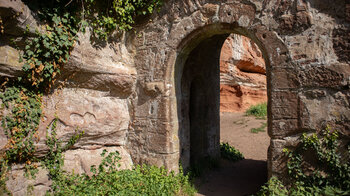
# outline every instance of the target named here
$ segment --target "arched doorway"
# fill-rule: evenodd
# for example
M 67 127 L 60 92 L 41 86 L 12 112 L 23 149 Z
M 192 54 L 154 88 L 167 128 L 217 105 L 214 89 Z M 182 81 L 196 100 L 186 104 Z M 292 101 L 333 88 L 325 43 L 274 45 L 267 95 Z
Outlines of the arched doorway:
M 266 65 L 258 46 L 250 39 L 242 35 L 235 34 L 231 34 L 226 40 L 221 50 L 220 65 L 220 141 L 229 144 L 241 152 L 246 159 L 266 162 L 267 158 L 267 151 L 270 141 L 267 131 L 267 110 Z
M 262 51 L 264 51 L 259 41 L 248 31 L 233 24 L 212 24 L 204 27 L 194 32 L 189 36 L 180 44 L 176 61 L 175 70 L 175 80 L 177 103 L 177 112 L 179 132 L 178 133 L 180 141 L 180 162 L 185 169 L 191 165 L 203 160 L 203 158 L 210 157 L 216 160 L 220 155 L 220 66 L 220 59 L 221 49 L 224 42 L 231 33 L 241 34 L 251 38 L 258 44 Z M 265 58 L 266 63 L 268 68 L 268 60 Z

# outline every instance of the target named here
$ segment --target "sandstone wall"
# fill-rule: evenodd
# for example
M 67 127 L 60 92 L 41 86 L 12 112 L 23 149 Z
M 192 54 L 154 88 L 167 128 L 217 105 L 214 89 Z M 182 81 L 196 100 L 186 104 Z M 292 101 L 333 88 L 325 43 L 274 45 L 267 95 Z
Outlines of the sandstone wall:
M 235 34 L 231 34 L 225 41 L 222 47 L 220 59 L 220 112 L 243 112 L 252 105 L 267 102 L 266 73 L 266 68 L 262 53 L 257 45 L 250 39 L 241 35 Z
M 99 164 L 102 160 L 100 155 L 103 149 L 110 151 L 118 150 L 122 157 L 120 169 L 131 168 L 133 161 L 127 148 L 129 128 L 132 116 L 132 107 L 130 103 L 130 97 L 134 96 L 137 74 L 134 64 L 133 55 L 126 49 L 126 37 L 119 37 L 119 41 L 108 43 L 103 47 L 99 48 L 96 44 L 90 41 L 90 33 L 80 34 L 68 62 L 61 71 L 61 75 L 52 91 L 43 97 L 43 116 L 38 131 L 40 140 L 36 145 L 36 156 L 43 156 L 47 150 L 45 143 L 47 131 L 56 117 L 58 118 L 57 127 L 57 136 L 59 140 L 67 142 L 78 130 L 86 132 L 73 148 L 64 153 L 65 157 L 65 170 L 77 173 L 90 173 L 90 166 Z M 35 13 L 31 12 L 26 5 L 19 1 L 6 1 L 0 1 L 0 13 L 4 23 L 4 33 L 0 37 L 0 82 L 6 77 L 11 78 L 22 75 L 21 67 L 23 64 L 19 63 L 19 51 L 10 43 L 10 39 L 17 39 L 20 49 L 24 43 L 22 39 L 27 24 L 35 33 L 35 28 L 40 29 L 38 20 L 34 17 Z M 33 195 L 44 195 L 50 184 L 46 171 L 41 168 L 36 181 L 27 179 L 23 176 L 23 165 L 17 165 L 11 173 L 7 185 L 9 190 L 15 195 L 25 195 L 29 185 L 33 185 Z M 0 146 L 2 149 L 8 141 L 1 126 L 0 131 Z M 13 17 L 16 13 L 19 17 Z
M 151 21 L 135 26 L 136 33 L 130 32 L 103 47 L 96 48 L 90 41 L 88 34 L 81 35 L 69 61 L 62 71 L 61 81 L 65 85 L 59 85 L 48 95 L 44 97 L 44 117 L 39 129 L 41 141 L 37 144 L 38 156 L 45 151 L 44 141 L 46 125 L 51 125 L 55 112 L 59 118 L 58 134 L 59 139 L 66 140 L 73 134 L 76 126 L 87 132 L 74 148 L 66 153 L 67 170 L 74 168 L 80 172 L 86 171 L 90 164 L 97 164 L 100 150 L 104 148 L 117 149 L 123 154 L 123 161 L 128 168 L 133 163 L 146 163 L 166 166 L 169 169 L 177 169 L 184 145 L 188 144 L 191 139 L 186 137 L 188 117 L 184 116 L 182 112 L 190 103 L 181 104 L 186 97 L 181 88 L 184 68 L 190 52 L 201 43 L 215 35 L 227 36 L 232 33 L 241 34 L 253 40 L 259 47 L 266 64 L 268 107 L 268 126 L 271 143 L 268 154 L 269 175 L 285 176 L 286 168 L 282 148 L 295 145 L 295 139 L 301 132 L 313 132 L 329 124 L 339 130 L 343 139 L 349 139 L 350 135 L 350 91 L 349 46 L 350 4 L 344 0 L 293 0 L 289 1 L 271 0 L 218 1 L 206 0 L 167 0 L 160 12 L 154 14 Z M 21 75 L 20 66 L 16 60 L 18 52 L 10 43 L 10 38 L 21 39 L 26 23 L 34 30 L 40 23 L 26 6 L 19 1 L 0 1 L 2 19 L 9 13 L 18 13 L 18 6 L 26 10 L 13 20 L 5 20 L 5 25 L 13 27 L 0 36 L 0 76 L 14 77 Z M 25 181 L 17 177 L 23 171 L 19 165 L 8 182 L 8 186 L 18 195 L 24 194 L 29 183 L 34 183 L 34 191 L 46 190 L 49 185 L 44 172 L 36 182 Z M 205 150 L 216 152 L 219 136 L 213 132 L 207 134 L 208 145 Z M 0 140 L 2 144 L 7 140 L 1 127 Z
M 180 105 L 187 94 L 181 94 L 181 78 L 186 60 L 191 51 L 202 42 L 214 35 L 227 35 L 232 33 L 241 34 L 253 40 L 259 47 L 263 55 L 266 65 L 269 122 L 268 123 L 271 142 L 269 156 L 269 175 L 285 175 L 285 159 L 281 149 L 295 144 L 293 139 L 303 132 L 312 132 L 324 128 L 325 124 L 330 124 L 342 132 L 343 138 L 348 138 L 350 113 L 348 109 L 349 97 L 349 61 L 344 54 L 348 54 L 349 22 L 349 5 L 343 0 L 332 1 L 306 0 L 281 1 L 277 0 L 261 1 L 233 1 L 188 0 L 184 1 L 170 1 L 166 3 L 161 11 L 151 23 L 143 25 L 137 28 L 139 35 L 133 40 L 136 47 L 135 65 L 138 71 L 138 78 L 141 83 L 157 83 L 165 90 L 160 91 L 156 98 L 142 103 L 142 107 L 135 107 L 135 122 L 143 121 L 132 128 L 143 131 L 137 133 L 137 138 L 144 138 L 151 137 L 154 142 L 154 135 L 147 134 L 159 130 L 156 142 L 164 147 L 151 145 L 140 147 L 150 151 L 152 155 L 143 160 L 176 167 L 172 162 L 181 156 L 182 148 L 178 141 L 190 140 L 177 133 L 182 131 L 187 132 L 186 119 L 182 113 L 184 108 Z M 155 105 L 160 106 L 156 115 L 148 113 Z M 148 115 L 157 117 L 157 124 L 152 120 L 143 118 Z M 144 85 L 140 85 L 140 89 L 145 89 Z

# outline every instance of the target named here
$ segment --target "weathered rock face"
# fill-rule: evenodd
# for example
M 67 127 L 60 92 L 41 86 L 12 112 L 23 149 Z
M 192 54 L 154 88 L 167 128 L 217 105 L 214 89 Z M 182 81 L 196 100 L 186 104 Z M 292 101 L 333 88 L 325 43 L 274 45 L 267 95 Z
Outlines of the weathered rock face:
M 220 112 L 242 112 L 249 108 L 249 106 L 265 102 L 267 101 L 266 80 L 266 69 L 264 60 L 262 56 L 262 53 L 256 44 L 248 38 L 237 34 L 231 34 L 224 43 L 221 50 L 220 63 Z
M 135 92 L 137 74 L 132 56 L 126 48 L 124 41 L 108 44 L 102 48 L 95 47 L 90 41 L 90 33 L 80 34 L 80 35 L 68 62 L 61 71 L 62 73 L 51 93 L 43 96 L 43 117 L 38 130 L 40 140 L 36 145 L 36 156 L 43 156 L 48 149 L 45 144 L 46 134 L 53 122 L 57 117 L 57 136 L 59 140 L 67 142 L 72 136 L 78 132 L 84 131 L 82 138 L 75 144 L 74 149 L 65 152 L 65 170 L 77 173 L 90 173 L 90 165 L 99 165 L 102 159 L 100 155 L 103 149 L 110 151 L 118 151 L 122 157 L 121 164 L 121 169 L 130 169 L 134 163 L 127 148 L 128 140 L 128 135 L 131 119 L 131 113 L 130 98 Z M 23 175 L 23 167 L 19 166 L 10 172 L 10 178 L 7 182 L 8 189 L 15 195 L 23 195 L 32 188 L 32 195 L 45 195 L 45 191 L 49 189 L 50 183 L 46 171 L 41 168 L 36 180 L 26 179 Z M 2 40 L 0 51 L 0 72 L 1 80 L 5 77 L 13 78 L 22 75 L 21 68 L 22 64 L 18 62 L 20 53 L 10 45 L 6 45 L 8 40 Z M 0 2 L 0 7 L 9 11 L 27 8 L 21 1 L 5 2 Z M 25 29 L 21 29 L 22 20 L 16 21 L 22 18 L 22 14 L 11 23 L 19 24 L 15 34 L 10 31 L 5 30 L 5 37 L 21 38 Z M 0 135 L 1 149 L 7 142 L 4 130 L 0 127 Z M 35 29 L 37 23 L 27 23 Z M 9 12 L 7 12 L 0 12 L 2 17 Z M 2 111 L 3 116 L 9 111 Z
M 3 27 L 4 32 L 1 32 L 4 34 L 16 36 L 23 36 L 23 32 L 27 30 L 27 26 L 28 28 L 28 32 L 34 34 L 35 32 L 38 28 L 38 20 L 35 19 L 31 10 L 22 1 L 18 0 L 11 1 L 11 0 L 0 1 L 0 8 L 1 18 L 3 22 Z
M 236 66 L 228 66 L 222 64 L 227 70 L 224 78 L 228 85 L 222 87 L 223 91 L 231 91 L 237 94 L 252 93 L 244 95 L 254 101 L 260 91 L 253 91 L 249 84 L 263 85 L 262 75 L 266 69 L 268 106 L 268 126 L 271 143 L 268 154 L 268 170 L 270 175 L 286 176 L 286 160 L 281 149 L 295 144 L 294 138 L 303 132 L 313 132 L 329 124 L 337 128 L 345 139 L 349 139 L 350 119 L 349 107 L 350 93 L 349 48 L 350 4 L 343 0 L 293 0 L 289 1 L 269 0 L 220 1 L 204 0 L 168 0 L 163 6 L 159 13 L 155 13 L 151 21 L 136 27 L 136 35 L 132 32 L 125 34 L 122 38 L 101 48 L 95 48 L 90 42 L 88 34 L 79 36 L 79 42 L 72 53 L 72 57 L 62 71 L 61 81 L 44 100 L 45 113 L 39 129 L 41 139 L 37 147 L 39 156 L 45 152 L 44 137 L 46 125 L 50 125 L 56 112 L 59 119 L 58 135 L 60 140 L 67 140 L 77 126 L 86 133 L 76 147 L 67 153 L 67 170 L 74 168 L 80 172 L 85 172 L 89 164 L 99 162 L 99 151 L 105 148 L 121 150 L 125 167 L 133 163 L 145 163 L 163 165 L 169 169 L 178 169 L 179 160 L 185 161 L 184 165 L 188 166 L 192 158 L 196 158 L 191 151 L 191 143 L 199 141 L 201 146 L 200 153 L 204 155 L 218 155 L 219 136 L 215 128 L 218 124 L 216 98 L 219 94 L 213 75 L 219 74 L 220 57 L 215 53 L 221 49 L 223 41 L 231 34 L 240 34 L 250 38 L 260 47 L 262 55 L 253 46 L 236 62 L 231 62 Z M 22 24 L 19 18 L 12 22 L 15 33 L 9 28 L 0 39 L 0 75 L 2 80 L 4 76 L 14 77 L 21 74 L 20 64 L 15 61 L 19 53 L 9 43 L 10 38 L 21 39 Z M 2 18 L 8 17 L 3 10 L 20 10 L 21 1 L 1 1 L 0 14 Z M 17 182 L 9 181 L 8 187 L 20 194 L 25 194 L 24 180 Z M 49 182 L 43 177 L 43 182 L 34 182 L 34 191 L 47 189 Z M 195 125 L 208 131 L 204 134 L 191 134 L 191 130 L 195 130 Z M 210 73 L 207 62 L 214 62 L 219 66 Z M 254 56 L 264 56 L 266 68 Z M 4 130 L 0 128 L 1 141 L 5 141 Z M 33 29 L 41 22 L 29 23 Z M 201 54 L 195 58 L 190 58 L 189 54 Z M 204 46 L 213 51 L 207 51 L 197 46 Z M 197 120 L 210 123 L 196 124 Z M 192 105 L 191 100 L 200 100 Z M 245 101 L 237 102 L 244 106 Z M 218 35 L 220 39 L 212 40 Z M 232 85 L 235 81 L 239 87 Z M 247 41 L 241 45 L 252 43 Z M 202 51 L 192 53 L 197 49 Z M 197 81 L 196 76 L 202 77 Z
M 21 1 L 12 1 L 6 0 L 0 2 L 0 18 L 2 22 L 0 26 L 4 26 L 3 27 L 0 38 L 1 45 L 0 46 L 0 83 L 5 76 L 10 78 L 20 76 L 23 63 L 19 63 L 19 52 L 14 46 L 10 44 L 12 39 L 16 40 L 21 48 L 24 42 L 23 39 L 24 33 L 28 27 L 28 34 L 29 36 L 34 34 L 36 29 L 40 29 L 37 21 L 34 17 L 30 9 Z
M 24 166 L 22 165 L 16 165 L 8 174 L 9 178 L 6 182 L 7 187 L 9 191 L 11 191 L 12 194 L 16 196 L 27 195 L 33 195 L 44 196 L 46 192 L 50 189 L 51 182 L 49 179 L 48 172 L 40 167 L 35 179 L 28 178 L 24 176 L 25 172 L 24 171 Z

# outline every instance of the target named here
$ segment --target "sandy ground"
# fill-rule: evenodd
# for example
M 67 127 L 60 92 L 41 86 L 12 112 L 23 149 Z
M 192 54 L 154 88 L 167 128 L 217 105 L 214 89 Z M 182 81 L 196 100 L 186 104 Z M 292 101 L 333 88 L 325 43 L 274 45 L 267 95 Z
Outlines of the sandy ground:
M 267 165 L 266 161 L 267 157 L 267 151 L 269 144 L 269 138 L 267 134 L 267 127 L 264 132 L 254 133 L 250 132 L 251 128 L 256 128 L 260 127 L 262 123 L 266 122 L 266 120 L 259 120 L 252 117 L 247 117 L 242 113 L 221 113 L 220 118 L 221 142 L 227 142 L 243 153 L 245 160 L 234 163 L 224 160 L 220 160 L 220 167 L 206 173 L 201 179 L 197 179 L 196 183 L 198 191 L 197 195 L 216 196 L 235 196 L 250 195 L 256 193 L 267 180 Z

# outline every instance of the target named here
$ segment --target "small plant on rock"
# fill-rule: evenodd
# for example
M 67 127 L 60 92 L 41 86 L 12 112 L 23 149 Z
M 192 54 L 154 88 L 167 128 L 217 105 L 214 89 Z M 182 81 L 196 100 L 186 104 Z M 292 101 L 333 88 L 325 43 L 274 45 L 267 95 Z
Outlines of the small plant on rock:
M 291 185 L 288 190 L 277 178 L 271 178 L 267 185 L 262 187 L 262 188 L 257 195 L 288 195 L 297 196 L 301 195 L 312 196 L 316 195 L 321 196 L 341 196 L 350 195 L 350 143 L 340 143 L 338 130 L 331 130 L 329 127 L 325 130 L 311 135 L 303 134 L 300 138 L 300 144 L 294 149 L 283 149 L 288 159 L 287 166 L 289 176 L 291 180 Z
M 283 149 L 289 159 L 288 164 L 287 162 L 288 173 L 293 180 L 294 184 L 300 184 L 307 187 L 317 187 L 321 189 L 327 186 L 334 187 L 341 190 L 350 190 L 350 144 L 346 144 L 346 150 L 340 144 L 338 132 L 329 128 L 317 134 L 308 135 L 304 133 L 300 138 L 301 142 L 295 150 Z

